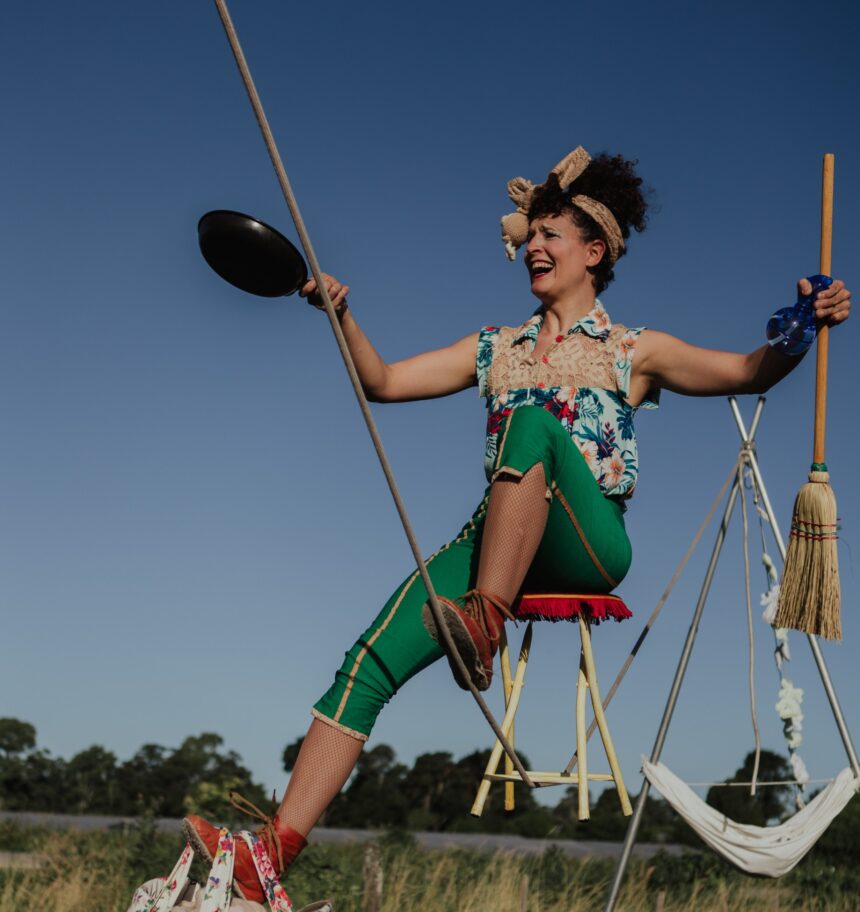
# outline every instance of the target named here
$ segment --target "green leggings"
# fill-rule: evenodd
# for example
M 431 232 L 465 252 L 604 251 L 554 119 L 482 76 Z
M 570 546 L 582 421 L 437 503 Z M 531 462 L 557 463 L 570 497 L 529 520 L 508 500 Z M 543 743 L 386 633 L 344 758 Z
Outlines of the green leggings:
M 558 420 L 547 411 L 535 406 L 522 406 L 514 410 L 502 426 L 495 474 L 521 476 L 538 463 L 542 463 L 551 502 L 545 532 L 526 581 L 526 589 L 537 591 L 608 593 L 620 583 L 630 566 L 631 550 L 619 503 L 604 496 L 580 452 Z M 400 585 L 372 624 L 349 650 L 332 686 L 314 707 L 313 715 L 357 738 L 366 739 L 381 709 L 407 680 L 444 655 L 440 647 L 424 629 L 421 610 L 428 596 L 417 569 Z M 455 599 L 476 586 L 482 533 L 491 485 L 471 518 L 456 538 L 427 559 L 428 572 L 438 595 Z

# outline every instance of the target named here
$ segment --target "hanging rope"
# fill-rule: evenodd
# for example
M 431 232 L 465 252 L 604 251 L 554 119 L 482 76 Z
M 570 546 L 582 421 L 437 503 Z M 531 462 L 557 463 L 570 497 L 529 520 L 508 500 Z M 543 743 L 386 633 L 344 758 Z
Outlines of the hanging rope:
M 436 594 L 379 435 L 338 319 L 327 291 L 318 262 L 260 99 L 255 86 L 225 1 L 215 0 L 216 6 L 283 193 L 320 294 L 348 374 L 418 569 L 428 595 L 428 601 L 438 629 L 442 633 L 446 650 L 454 659 L 476 702 L 526 785 L 535 786 L 489 708 L 474 685 L 454 643 L 439 607 Z
M 794 686 L 787 673 L 787 664 L 791 659 L 788 630 L 774 626 L 776 607 L 779 591 L 779 579 L 777 569 L 767 550 L 765 525 L 773 531 L 770 518 L 764 507 L 763 498 L 755 473 L 751 471 L 753 502 L 758 515 L 763 564 L 767 589 L 761 600 L 764 621 L 770 625 L 774 640 L 774 662 L 779 684 L 779 697 L 776 708 L 783 725 L 783 734 L 789 754 L 789 761 L 794 774 L 794 800 L 797 807 L 802 808 L 807 804 L 804 789 L 812 781 L 799 749 L 802 742 L 801 726 L 803 718 L 802 708 L 803 690 Z

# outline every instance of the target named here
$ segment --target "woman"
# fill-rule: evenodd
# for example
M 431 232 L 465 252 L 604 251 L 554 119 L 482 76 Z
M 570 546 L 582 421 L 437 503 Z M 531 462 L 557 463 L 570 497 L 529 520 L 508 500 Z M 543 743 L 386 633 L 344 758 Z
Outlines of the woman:
M 609 285 L 631 229 L 643 231 L 647 206 L 631 161 L 603 154 L 592 160 L 581 146 L 564 159 L 539 187 L 519 178 L 507 186 L 518 211 L 503 219 L 503 234 L 510 257 L 523 243 L 532 292 L 541 306 L 521 327 L 490 327 L 443 348 L 388 365 L 382 360 L 353 317 L 347 303 L 349 288 L 328 275 L 324 279 L 367 396 L 375 402 L 397 402 L 443 396 L 477 385 L 488 401 L 487 470 L 490 484 L 475 513 L 456 538 L 426 561 L 443 613 L 472 681 L 480 690 L 489 687 L 500 630 L 524 584 L 534 589 L 607 593 L 616 587 L 629 569 L 631 553 L 623 522 L 624 503 L 633 493 L 638 469 L 633 417 L 638 408 L 655 408 L 660 388 L 695 396 L 764 392 L 790 372 L 801 359 L 781 355 L 765 343 L 747 356 L 693 347 L 666 333 L 614 325 L 597 297 Z M 349 653 L 331 688 L 319 701 L 278 813 L 258 831 L 280 875 L 304 847 L 307 834 L 349 777 L 379 711 L 403 683 L 444 654 L 417 570 L 403 583 Z M 850 292 L 838 280 L 815 298 L 816 317 L 831 326 L 845 321 L 850 311 Z M 263 902 L 263 893 L 247 849 L 240 843 L 233 877 L 241 896 Z M 214 857 L 218 830 L 198 817 L 188 817 L 184 827 L 195 848 Z M 323 302 L 313 279 L 300 292 L 319 308 Z M 452 657 L 448 659 L 461 687 L 467 688 Z M 798 291 L 809 295 L 812 285 L 802 279 Z

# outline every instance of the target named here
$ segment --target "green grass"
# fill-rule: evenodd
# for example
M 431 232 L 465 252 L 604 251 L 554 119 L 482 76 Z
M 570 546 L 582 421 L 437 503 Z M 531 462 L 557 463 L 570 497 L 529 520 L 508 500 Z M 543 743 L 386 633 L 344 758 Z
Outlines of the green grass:
M 378 841 L 384 878 L 382 912 L 590 912 L 602 909 L 613 868 L 612 861 L 573 861 L 552 848 L 537 858 L 461 851 L 430 852 L 418 849 L 408 834 L 390 834 Z M 127 832 L 106 833 L 51 832 L 0 824 L 0 849 L 34 852 L 46 860 L 39 870 L 0 871 L 0 912 L 124 912 L 136 885 L 170 871 L 182 848 L 180 838 L 156 834 L 145 820 Z M 809 860 L 782 881 L 763 881 L 742 876 L 710 854 L 696 853 L 679 857 L 664 856 L 630 866 L 619 908 L 627 912 L 651 912 L 661 901 L 666 912 L 760 912 L 846 912 L 858 908 L 858 887 L 854 874 Z M 285 884 L 296 909 L 316 899 L 333 898 L 337 912 L 362 912 L 362 871 L 365 851 L 363 846 L 311 845 L 292 868 Z M 199 881 L 208 873 L 199 866 L 193 873 Z

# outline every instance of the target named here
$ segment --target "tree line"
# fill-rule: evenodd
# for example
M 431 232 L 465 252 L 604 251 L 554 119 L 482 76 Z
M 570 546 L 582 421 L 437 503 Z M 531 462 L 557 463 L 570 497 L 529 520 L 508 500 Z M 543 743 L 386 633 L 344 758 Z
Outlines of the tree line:
M 1 718 L 0 723 L 0 807 L 5 810 L 53 812 L 57 813 L 179 817 L 189 813 L 207 813 L 224 820 L 230 815 L 229 792 L 236 789 L 260 807 L 267 807 L 263 787 L 257 784 L 237 753 L 223 750 L 223 739 L 212 732 L 186 738 L 177 749 L 146 743 L 129 759 L 123 762 L 102 746 L 94 745 L 65 760 L 38 746 L 36 729 L 32 724 L 13 718 Z
M 35 726 L 14 718 L 0 719 L 0 809 L 63 813 L 177 817 L 196 812 L 233 825 L 240 820 L 228 800 L 233 789 L 261 808 L 268 808 L 270 799 L 236 752 L 225 749 L 222 737 L 211 732 L 188 737 L 176 748 L 146 743 L 128 760 L 122 761 L 105 748 L 96 744 L 65 760 L 38 746 Z M 591 820 L 578 822 L 576 790 L 567 789 L 554 807 L 537 802 L 534 792 L 518 784 L 515 789 L 516 810 L 504 811 L 502 785 L 493 786 L 482 817 L 472 818 L 469 811 L 490 752 L 482 749 L 457 759 L 445 751 L 421 754 L 411 766 L 399 763 L 392 747 L 381 743 L 364 751 L 348 784 L 327 810 L 321 824 L 333 827 L 455 831 L 508 832 L 525 836 L 601 840 L 623 840 L 627 825 L 613 789 L 606 789 L 593 799 Z M 790 812 L 791 788 L 786 786 L 760 789 L 754 798 L 744 788 L 711 788 L 707 801 L 737 821 L 761 825 L 777 820 Z M 642 841 L 697 844 L 697 839 L 663 800 L 650 795 L 639 837 Z M 775 780 L 790 778 L 786 759 L 766 750 L 761 755 L 760 779 Z M 302 743 L 300 739 L 284 748 L 283 769 L 291 772 Z M 750 777 L 752 754 L 727 781 L 743 781 Z

